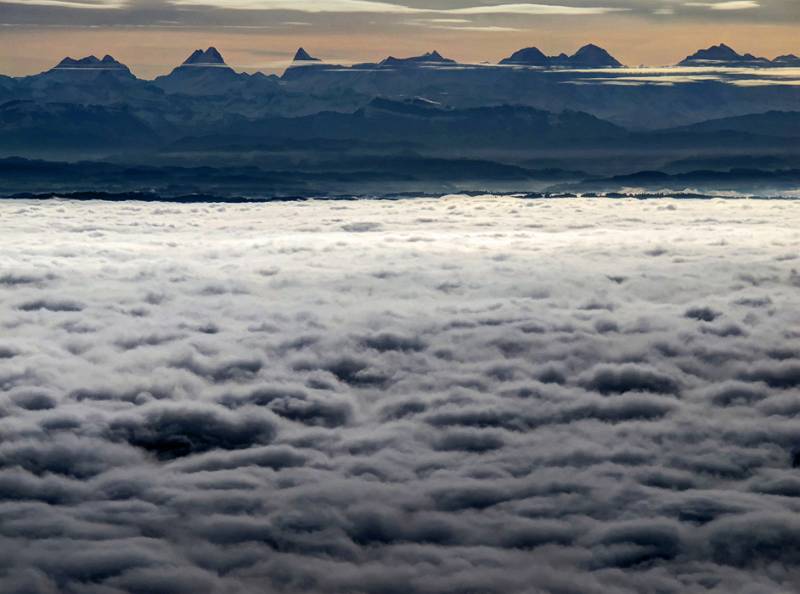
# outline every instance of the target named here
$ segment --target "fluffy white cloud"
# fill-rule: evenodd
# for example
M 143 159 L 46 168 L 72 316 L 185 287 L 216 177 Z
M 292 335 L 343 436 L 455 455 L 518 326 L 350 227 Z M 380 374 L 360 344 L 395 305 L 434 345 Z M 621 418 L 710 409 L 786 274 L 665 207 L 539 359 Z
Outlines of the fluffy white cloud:
M 0 590 L 11 593 L 236 592 L 516 592 L 733 592 L 746 582 L 765 592 L 787 591 L 800 580 L 798 505 L 800 344 L 797 201 L 549 200 L 460 196 L 434 200 L 294 202 L 235 206 L 2 201 L 0 248 Z

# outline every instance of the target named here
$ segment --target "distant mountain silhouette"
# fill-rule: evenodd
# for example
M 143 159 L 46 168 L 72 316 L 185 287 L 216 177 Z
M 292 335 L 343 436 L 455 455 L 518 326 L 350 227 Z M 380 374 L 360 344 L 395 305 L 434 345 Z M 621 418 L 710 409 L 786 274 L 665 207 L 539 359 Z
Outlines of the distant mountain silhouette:
M 602 48 L 592 44 L 588 44 L 580 48 L 575 54 L 570 57 L 568 62 L 570 66 L 587 68 L 610 67 L 620 67 L 623 65 Z
M 324 72 L 354 72 L 366 70 L 383 71 L 393 69 L 398 69 L 406 71 L 427 70 L 440 66 L 455 65 L 457 61 L 443 57 L 437 50 L 422 55 L 405 58 L 390 56 L 376 63 L 364 63 L 356 64 L 349 68 L 341 65 L 327 64 L 316 58 L 312 58 L 300 47 L 292 64 L 285 72 L 282 78 L 286 80 L 298 80 L 308 76 Z
M 678 66 L 712 66 L 751 67 L 767 67 L 779 65 L 791 65 L 791 59 L 797 60 L 796 56 L 782 56 L 786 63 L 782 63 L 779 58 L 774 61 L 762 57 L 758 57 L 748 53 L 744 54 L 740 54 L 730 47 L 724 44 L 719 44 L 705 49 L 701 49 L 679 62 Z
M 522 105 L 507 105 L 455 108 L 421 97 L 404 100 L 376 98 L 351 113 L 324 111 L 296 117 L 273 115 L 246 116 L 223 110 L 215 114 L 214 103 L 196 96 L 171 108 L 171 95 L 153 103 L 150 108 L 117 104 L 93 105 L 16 100 L 0 105 L 0 155 L 108 154 L 147 149 L 183 152 L 238 152 L 267 151 L 272 154 L 340 154 L 344 151 L 392 153 L 400 150 L 429 151 L 432 155 L 451 154 L 480 159 L 490 152 L 524 155 L 527 150 L 592 151 L 602 157 L 605 151 L 647 151 L 655 155 L 714 150 L 732 154 L 739 150 L 780 153 L 796 153 L 800 134 L 800 112 L 779 111 L 713 120 L 687 126 L 637 133 L 584 112 L 569 110 L 553 112 Z M 207 112 L 191 109 L 198 102 Z
M 204 51 L 200 49 L 195 50 L 183 63 L 181 66 L 222 67 L 228 67 L 219 51 L 214 47 L 210 47 Z
M 41 103 L 25 100 L 9 102 L 0 106 L 0 147 L 7 151 L 12 150 L 26 153 L 33 150 L 42 154 L 53 154 L 64 151 L 80 154 L 123 149 L 127 150 L 157 147 L 161 141 L 159 134 L 151 125 L 136 115 L 132 109 L 126 106 L 97 106 L 63 103 Z
M 302 47 L 300 47 L 295 54 L 293 61 L 296 62 L 321 62 L 318 58 L 313 57 Z
M 769 112 L 727 118 L 715 119 L 687 126 L 674 128 L 673 131 L 680 132 L 703 133 L 715 133 L 734 132 L 751 134 L 755 136 L 787 137 L 800 139 L 800 111 L 771 111 Z
M 214 47 L 210 47 L 204 51 L 200 49 L 195 50 L 182 64 L 177 67 L 168 75 L 157 77 L 152 83 L 167 92 L 188 95 L 220 95 L 247 87 L 254 92 L 274 91 L 277 86 L 276 77 L 269 77 L 260 73 L 252 75 L 244 73 L 238 73 L 228 66 L 220 52 Z
M 67 57 L 61 60 L 55 67 L 36 76 L 52 81 L 73 82 L 78 84 L 82 82 L 100 79 L 134 80 L 135 78 L 127 66 L 119 62 L 110 55 L 105 55 L 101 60 L 92 55 L 78 59 Z
M 779 56 L 772 60 L 772 64 L 776 66 L 785 67 L 800 67 L 800 58 L 796 55 L 792 54 L 788 54 Z
M 590 170 L 592 160 L 628 172 L 630 157 L 656 165 L 683 158 L 712 159 L 746 155 L 787 158 L 800 154 L 797 107 L 800 103 L 800 87 L 782 84 L 736 84 L 765 75 L 759 70 L 743 68 L 682 80 L 660 70 L 651 74 L 619 68 L 596 70 L 618 62 L 603 49 L 590 44 L 570 56 L 546 56 L 534 47 L 518 51 L 502 65 L 459 64 L 435 51 L 408 58 L 390 57 L 379 62 L 346 67 L 318 61 L 301 47 L 282 78 L 235 71 L 216 48 L 197 49 L 170 73 L 153 81 L 141 80 L 113 57 L 68 58 L 41 74 L 17 78 L 0 76 L 0 155 L 42 156 L 74 159 L 76 155 L 107 158 L 111 155 L 143 154 L 143 159 L 160 159 L 161 153 L 192 154 L 192 159 L 215 159 L 210 155 L 268 159 L 290 170 L 306 159 L 329 159 L 332 170 L 368 157 L 402 158 L 410 170 L 413 156 L 483 160 L 528 165 L 533 153 L 580 153 L 581 163 L 561 156 L 557 168 Z M 751 59 L 726 47 L 717 46 L 697 59 Z M 794 58 L 787 54 L 778 60 L 789 64 Z M 512 67 L 525 63 L 539 67 Z
M 78 59 L 67 57 L 62 60 L 52 70 L 118 70 L 130 73 L 129 67 L 119 62 L 110 55 L 105 55 L 102 59 L 98 59 L 94 54 L 86 57 Z
M 11 91 L 12 99 L 38 100 L 50 102 L 90 105 L 152 101 L 164 93 L 147 82 L 137 78 L 126 65 L 107 55 L 100 59 L 92 55 L 78 59 L 68 57 L 63 59 L 53 68 L 35 75 L 18 79 L 10 79 L 11 84 L 6 87 L 7 91 Z M 5 86 L 0 79 L 0 101 L 3 101 L 3 91 Z
M 445 58 L 439 54 L 439 52 L 434 50 L 423 55 L 405 58 L 397 58 L 391 55 L 378 64 L 385 67 L 411 67 L 429 65 L 456 64 L 455 60 Z
M 182 139 L 175 148 L 179 150 L 209 149 L 221 143 L 243 147 L 260 145 L 267 139 L 273 143 L 280 140 L 287 142 L 302 140 L 345 140 L 355 143 L 405 143 L 410 146 L 461 151 L 472 145 L 512 149 L 535 146 L 566 145 L 574 142 L 589 145 L 626 138 L 629 133 L 624 129 L 585 113 L 569 111 L 554 113 L 523 106 L 494 106 L 465 109 L 450 109 L 419 99 L 400 101 L 378 98 L 353 113 L 324 112 L 296 118 L 268 117 L 247 120 L 228 118 L 207 130 L 203 136 Z
M 335 68 L 339 68 L 339 66 L 330 65 L 318 58 L 312 56 L 301 46 L 295 54 L 292 62 L 285 71 L 282 78 L 289 81 L 297 75 L 302 76 L 304 70 L 325 70 Z
M 666 194 L 682 193 L 691 187 L 693 192 L 708 192 L 731 191 L 769 195 L 796 188 L 800 182 L 800 169 L 766 170 L 751 168 L 732 168 L 726 171 L 706 170 L 696 170 L 673 174 L 669 174 L 659 171 L 640 171 L 635 173 L 604 178 L 591 178 L 578 183 L 561 184 L 552 189 L 570 192 L 618 192 L 624 189 L 635 188 L 648 191 L 656 191 Z
M 500 65 L 522 65 L 548 67 L 552 62 L 552 58 L 547 56 L 536 47 L 529 47 L 515 52 L 509 57 L 500 61 Z
M 525 48 L 500 61 L 500 65 L 518 65 L 548 67 L 577 68 L 598 68 L 621 67 L 622 64 L 602 48 L 593 44 L 589 44 L 582 47 L 571 57 L 563 53 L 557 56 L 547 56 L 536 47 Z
M 217 166 L 133 165 L 108 162 L 63 162 L 0 157 L 0 197 L 28 199 L 68 198 L 82 200 L 165 200 L 179 202 L 237 202 L 317 196 L 350 199 L 355 195 L 390 195 L 398 189 L 412 187 L 414 196 L 456 188 L 480 188 L 482 193 L 493 187 L 504 191 L 529 189 L 524 193 L 529 197 L 607 193 L 622 197 L 633 188 L 647 189 L 655 194 L 677 194 L 689 197 L 702 197 L 704 191 L 715 192 L 721 190 L 751 191 L 768 195 L 797 187 L 800 182 L 800 168 L 761 169 L 757 168 L 694 169 L 672 174 L 653 170 L 638 170 L 624 175 L 594 176 L 582 171 L 553 168 L 535 169 L 483 160 L 408 156 L 371 156 L 325 161 L 287 171 L 240 164 Z M 531 192 L 530 187 L 544 190 Z

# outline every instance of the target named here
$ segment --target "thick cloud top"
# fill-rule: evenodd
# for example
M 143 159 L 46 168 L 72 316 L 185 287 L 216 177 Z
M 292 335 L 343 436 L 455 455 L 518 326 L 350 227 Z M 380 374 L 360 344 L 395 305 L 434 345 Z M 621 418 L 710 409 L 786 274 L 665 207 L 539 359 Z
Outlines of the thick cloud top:
M 800 205 L 790 201 L 681 201 L 539 200 L 463 196 L 429 200 L 279 203 L 235 206 L 38 202 L 1 202 L 0 278 L 0 592 L 32 594 L 339 592 L 601 594 L 791 592 L 800 588 L 800 271 Z

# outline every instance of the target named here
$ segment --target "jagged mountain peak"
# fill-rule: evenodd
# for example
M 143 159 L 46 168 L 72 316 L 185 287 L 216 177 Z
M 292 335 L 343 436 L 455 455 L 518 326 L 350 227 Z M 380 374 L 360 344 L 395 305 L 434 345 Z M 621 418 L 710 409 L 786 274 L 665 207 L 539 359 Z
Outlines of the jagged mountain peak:
M 296 62 L 318 62 L 321 60 L 312 56 L 302 47 L 300 47 L 295 54 L 293 61 Z
M 204 51 L 200 49 L 195 50 L 183 63 L 184 66 L 227 66 L 220 52 L 213 46 Z
M 102 60 L 98 59 L 95 55 L 91 55 L 77 59 L 66 57 L 59 62 L 52 70 L 73 70 L 77 69 L 94 70 L 119 70 L 129 72 L 128 67 L 109 55 L 105 55 Z

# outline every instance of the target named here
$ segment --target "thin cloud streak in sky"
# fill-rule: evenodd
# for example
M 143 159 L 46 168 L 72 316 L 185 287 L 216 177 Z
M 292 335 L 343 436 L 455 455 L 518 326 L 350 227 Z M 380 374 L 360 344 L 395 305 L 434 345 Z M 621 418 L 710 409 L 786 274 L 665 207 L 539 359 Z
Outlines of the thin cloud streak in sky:
M 126 7 L 127 3 L 123 0 L 101 0 L 94 2 L 82 2 L 78 1 L 74 2 L 69 0 L 6 0 L 8 3 L 41 6 L 81 9 L 89 9 L 94 10 L 99 9 L 103 10 L 110 9 L 121 9 Z
M 694 7 L 701 7 L 708 8 L 712 10 L 732 11 L 733 10 L 747 10 L 761 7 L 759 3 L 753 0 L 730 0 L 732 1 L 716 2 L 691 2 L 685 3 L 685 6 Z
M 409 25 L 441 30 L 460 31 L 483 32 L 509 32 L 520 31 L 521 29 L 510 27 L 496 26 L 486 25 L 488 26 L 472 25 L 444 24 L 428 21 L 416 21 L 407 23 Z
M 392 3 L 369 0 L 308 0 L 301 2 L 288 0 L 168 0 L 167 4 L 184 7 L 197 7 L 206 6 L 224 10 L 275 10 L 314 13 L 367 13 L 390 14 L 416 14 L 427 13 L 465 15 L 492 15 L 509 14 L 532 15 L 590 15 L 629 10 L 624 8 L 602 7 L 585 7 L 531 3 L 519 3 L 444 9 L 421 8 Z M 131 1 L 121 0 L 100 0 L 96 2 L 73 2 L 69 0 L 10 0 L 10 3 L 88 9 L 111 9 L 133 7 Z
M 624 8 L 602 7 L 581 7 L 539 4 L 505 4 L 507 5 L 487 6 L 482 6 L 436 11 L 451 14 L 474 15 L 499 14 L 551 15 L 581 15 L 604 14 L 611 12 L 627 11 L 629 9 Z
M 521 15 L 595 15 L 629 10 L 624 8 L 596 6 L 576 6 L 527 3 L 502 4 L 490 6 L 475 6 L 446 9 L 420 8 L 398 4 L 368 0 L 309 0 L 301 3 L 294 0 L 171 0 L 169 4 L 182 7 L 209 6 L 217 9 L 242 10 L 275 10 L 314 13 L 360 13 L 405 14 L 484 15 L 516 14 Z M 23 4 L 47 3 L 60 6 L 91 7 L 96 5 L 56 0 L 17 0 Z M 122 8 L 125 4 L 112 0 L 107 0 L 97 7 Z

